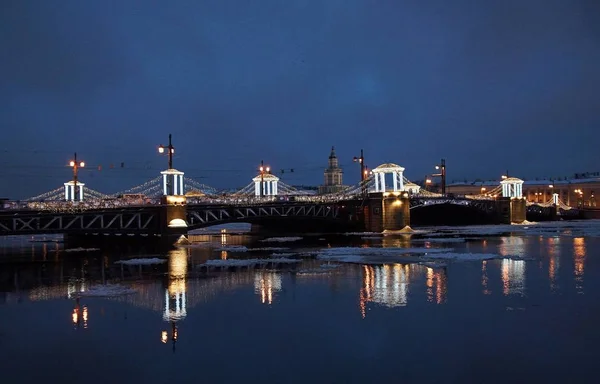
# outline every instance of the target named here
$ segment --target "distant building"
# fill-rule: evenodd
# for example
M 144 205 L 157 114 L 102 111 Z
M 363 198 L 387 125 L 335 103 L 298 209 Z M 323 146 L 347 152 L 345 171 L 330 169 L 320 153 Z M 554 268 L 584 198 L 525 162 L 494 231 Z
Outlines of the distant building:
M 326 194 L 339 192 L 343 190 L 347 187 L 342 184 L 343 180 L 343 170 L 339 166 L 338 159 L 335 153 L 334 147 L 332 146 L 330 155 L 328 161 L 328 168 L 325 169 L 324 174 L 324 185 L 319 186 L 318 194 Z

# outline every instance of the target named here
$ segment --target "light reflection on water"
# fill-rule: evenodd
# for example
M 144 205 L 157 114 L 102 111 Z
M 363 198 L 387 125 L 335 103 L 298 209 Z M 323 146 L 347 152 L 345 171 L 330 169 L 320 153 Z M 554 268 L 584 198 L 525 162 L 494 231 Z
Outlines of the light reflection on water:
M 460 332 L 461 323 L 451 328 L 433 319 L 451 309 L 457 318 L 479 318 L 495 308 L 508 306 L 528 308 L 515 316 L 527 316 L 535 310 L 522 302 L 529 300 L 546 302 L 542 310 L 549 310 L 566 305 L 562 300 L 571 299 L 568 288 L 577 293 L 584 293 L 584 272 L 593 273 L 593 264 L 589 256 L 599 243 L 587 238 L 529 237 L 507 236 L 468 241 L 468 246 L 457 242 L 449 245 L 457 251 L 496 253 L 503 256 L 522 257 L 528 260 L 507 259 L 467 262 L 449 262 L 447 267 L 431 268 L 425 265 L 402 263 L 383 265 L 343 264 L 335 269 L 335 264 L 309 258 L 297 266 L 275 271 L 262 269 L 232 269 L 200 274 L 195 266 L 211 258 L 226 259 L 268 257 L 270 252 L 215 251 L 205 247 L 185 247 L 161 256 L 169 259 L 164 265 L 123 267 L 113 264 L 118 257 L 109 253 L 71 255 L 49 252 L 56 245 L 38 246 L 34 258 L 46 257 L 46 262 L 14 266 L 5 263 L 0 273 L 6 307 L 20 312 L 19 301 L 35 302 L 30 307 L 37 318 L 41 312 L 40 300 L 56 305 L 69 298 L 68 307 L 61 309 L 62 323 L 57 327 L 76 328 L 78 333 L 103 332 L 100 323 L 117 329 L 123 326 L 103 314 L 104 309 L 116 306 L 141 309 L 143 322 L 153 323 L 151 329 L 140 335 L 140 346 L 146 338 L 168 352 L 177 345 L 177 355 L 200 353 L 204 340 L 199 337 L 209 338 L 215 323 L 224 322 L 236 306 L 248 311 L 248 319 L 238 317 L 234 326 L 245 331 L 224 339 L 223 343 L 242 345 L 251 338 L 253 328 L 265 323 L 274 334 L 294 340 L 298 348 L 315 348 L 304 344 L 290 336 L 292 328 L 307 325 L 299 321 L 314 312 L 324 324 L 338 324 L 352 334 L 368 329 L 376 351 L 386 339 L 379 333 L 398 321 L 405 327 L 429 324 L 427 329 L 443 329 L 435 335 L 443 344 L 452 342 L 453 332 L 468 340 L 469 334 Z M 135 289 L 137 294 L 107 299 L 90 298 L 72 299 L 77 294 L 103 282 L 119 283 Z M 218 234 L 206 239 L 217 245 L 248 245 L 247 241 L 228 234 Z M 381 245 L 388 247 L 411 247 L 410 236 L 382 238 Z M 298 300 L 300 311 L 284 292 L 288 289 L 309 300 Z M 303 276 L 295 273 L 301 269 L 320 270 L 332 272 Z M 272 321 L 279 311 L 287 311 L 281 322 Z M 22 316 L 33 325 L 38 320 L 22 311 Z M 569 265 L 573 256 L 573 272 L 559 265 Z M 511 321 L 494 312 L 499 322 Z M 363 325 L 357 331 L 352 316 Z M 552 294 L 563 286 L 562 296 Z M 519 323 L 527 327 L 527 318 L 521 318 Z M 309 327 L 318 327 L 319 323 L 310 323 Z M 493 329 L 494 323 L 485 318 Z M 214 303 L 228 303 L 220 307 Z M 410 323 L 402 323 L 408 317 Z
M 575 286 L 577 293 L 582 294 L 584 293 L 584 288 L 583 284 L 584 280 L 584 274 L 586 254 L 586 246 L 584 237 L 573 238 L 573 252 L 574 268 Z

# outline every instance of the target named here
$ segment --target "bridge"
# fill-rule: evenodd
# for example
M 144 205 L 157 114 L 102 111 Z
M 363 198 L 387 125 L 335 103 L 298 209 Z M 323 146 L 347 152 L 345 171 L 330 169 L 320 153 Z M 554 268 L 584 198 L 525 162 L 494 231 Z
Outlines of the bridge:
M 19 235 L 60 233 L 70 236 L 125 236 L 158 237 L 172 241 L 190 230 L 213 225 L 234 222 L 246 222 L 265 229 L 303 232 L 352 230 L 370 232 L 399 231 L 410 225 L 448 224 L 449 218 L 460 224 L 506 223 L 523 222 L 529 209 L 522 193 L 522 179 L 510 178 L 500 181 L 497 187 L 479 195 L 458 196 L 429 192 L 404 177 L 405 168 L 393 163 L 382 164 L 369 172 L 361 171 L 362 181 L 337 192 L 320 195 L 285 184 L 266 167 L 261 166 L 248 185 L 235 192 L 223 192 L 184 176 L 184 172 L 172 168 L 172 159 L 169 155 L 169 168 L 159 176 L 140 185 L 114 194 L 106 194 L 87 188 L 77 177 L 77 167 L 84 163 L 71 162 L 75 176 L 61 187 L 23 201 L 5 201 L 0 212 L 0 235 Z M 550 205 L 536 209 L 553 209 L 558 213 L 570 209 L 558 200 Z

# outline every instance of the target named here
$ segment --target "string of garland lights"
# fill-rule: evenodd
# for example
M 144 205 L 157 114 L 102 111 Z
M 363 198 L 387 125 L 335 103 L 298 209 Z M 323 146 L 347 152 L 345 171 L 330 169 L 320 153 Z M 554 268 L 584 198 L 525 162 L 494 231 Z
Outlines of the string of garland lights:
M 186 186 L 187 189 L 193 189 L 209 195 L 213 195 L 218 193 L 218 190 L 214 188 L 203 183 L 201 183 L 191 178 L 185 177 L 184 178 L 184 182 Z

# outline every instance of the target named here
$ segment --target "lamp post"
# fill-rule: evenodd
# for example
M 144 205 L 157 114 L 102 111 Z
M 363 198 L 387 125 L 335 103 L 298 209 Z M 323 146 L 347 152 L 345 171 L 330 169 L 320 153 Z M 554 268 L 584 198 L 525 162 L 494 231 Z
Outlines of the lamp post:
M 261 164 L 259 168 L 260 175 L 261 177 L 261 181 L 260 196 L 263 197 L 264 195 L 264 174 L 267 173 L 267 175 L 270 171 L 270 168 L 271 167 L 267 166 L 265 168 L 263 160 L 261 160 Z
M 364 182 L 368 177 L 368 173 L 365 168 L 364 155 L 363 149 L 361 149 L 359 157 L 353 157 L 353 162 L 358 162 L 360 165 L 360 179 L 362 187 L 362 193 L 365 197 L 367 193 L 367 187 L 365 182 Z
M 364 181 L 366 178 L 365 171 L 364 158 L 363 149 L 361 149 L 360 153 L 360 157 L 353 157 L 353 162 L 357 162 L 360 163 L 360 169 L 361 179 L 359 180 Z
M 445 197 L 446 191 L 446 164 L 445 159 L 441 159 L 441 160 L 440 164 L 435 166 L 435 169 L 440 171 L 441 172 L 437 174 L 433 174 L 432 176 L 441 177 L 441 192 Z
M 73 182 L 74 186 L 73 193 L 74 196 L 72 196 L 73 200 L 77 200 L 75 198 L 78 194 L 78 189 L 77 185 L 78 179 L 78 168 L 81 167 L 83 168 L 85 166 L 85 162 L 82 161 L 78 162 L 77 159 L 77 154 L 75 151 L 73 160 L 70 161 L 69 164 L 73 169 Z
M 173 169 L 173 158 L 174 148 L 172 145 L 172 136 L 173 135 L 169 134 L 168 146 L 165 147 L 165 146 L 161 144 L 158 148 L 158 153 L 163 154 L 166 149 L 168 156 L 168 170 Z M 171 178 L 169 177 L 167 181 L 167 187 L 168 191 L 167 194 L 169 195 L 173 195 Z

